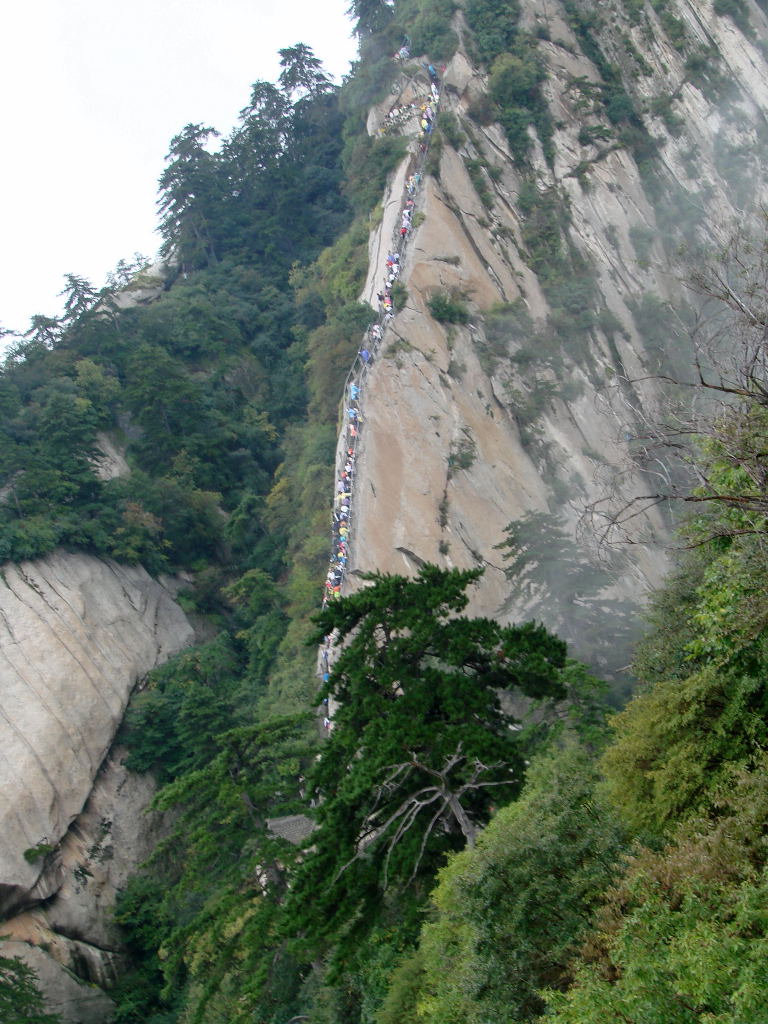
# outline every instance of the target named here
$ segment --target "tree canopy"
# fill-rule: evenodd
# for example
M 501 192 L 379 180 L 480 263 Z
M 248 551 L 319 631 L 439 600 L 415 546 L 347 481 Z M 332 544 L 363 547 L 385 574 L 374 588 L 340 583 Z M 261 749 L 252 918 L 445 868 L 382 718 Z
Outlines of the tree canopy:
M 369 927 L 383 892 L 431 877 L 447 851 L 474 843 L 477 830 L 489 817 L 493 807 L 507 802 L 519 791 L 524 774 L 526 752 L 515 731 L 516 719 L 502 707 L 501 692 L 513 691 L 531 698 L 566 695 L 559 673 L 565 664 L 565 644 L 536 623 L 505 627 L 488 618 L 466 618 L 467 587 L 479 579 L 480 570 L 447 570 L 425 564 L 415 578 L 375 573 L 363 577 L 368 585 L 351 596 L 328 604 L 318 618 L 314 643 L 332 634 L 336 658 L 323 696 L 334 702 L 334 725 L 310 780 L 320 801 L 312 851 L 301 868 L 290 896 L 298 924 L 317 938 L 341 933 L 353 924 Z
M 597 777 L 593 759 L 587 750 L 572 744 L 534 759 L 520 799 L 501 809 L 481 834 L 476 847 L 454 855 L 440 873 L 430 899 L 433 911 L 422 928 L 415 959 L 420 969 L 417 984 L 411 988 L 411 1004 L 399 1008 L 406 1020 L 415 1016 L 426 1024 L 499 1024 L 534 1020 L 543 1012 L 542 987 L 565 988 L 569 979 L 569 963 L 588 930 L 607 883 L 611 881 L 626 841 L 614 812 L 595 792 Z M 392 993 L 402 990 L 402 976 L 411 973 L 414 960 L 404 959 L 393 980 Z M 382 1008 L 380 1024 L 397 1024 L 386 1003 Z

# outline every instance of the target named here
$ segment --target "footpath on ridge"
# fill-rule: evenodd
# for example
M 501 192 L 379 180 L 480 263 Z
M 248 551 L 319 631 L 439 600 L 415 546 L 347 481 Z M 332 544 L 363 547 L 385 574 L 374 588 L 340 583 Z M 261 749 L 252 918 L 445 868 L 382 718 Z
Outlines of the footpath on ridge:
M 393 103 L 378 132 L 385 134 L 395 131 L 406 134 L 412 120 L 418 119 L 419 131 L 413 133 L 410 149 L 411 173 L 407 178 L 398 219 L 400 224 L 394 231 L 383 271 L 383 284 L 378 293 L 379 317 L 363 337 L 361 346 L 345 379 L 335 471 L 335 487 L 332 508 L 330 564 L 324 584 L 323 605 L 342 594 L 354 540 L 354 485 L 364 423 L 364 396 L 389 326 L 396 314 L 393 289 L 407 261 L 408 247 L 426 158 L 440 100 L 440 80 L 434 65 L 421 62 L 410 83 L 423 87 L 423 99 L 407 104 Z M 323 684 L 327 683 L 334 659 L 335 637 L 331 634 L 326 637 L 318 655 L 318 672 Z M 333 728 L 333 705 L 326 697 L 322 704 L 323 726 L 327 731 Z M 408 54 L 401 49 L 397 58 L 409 62 Z

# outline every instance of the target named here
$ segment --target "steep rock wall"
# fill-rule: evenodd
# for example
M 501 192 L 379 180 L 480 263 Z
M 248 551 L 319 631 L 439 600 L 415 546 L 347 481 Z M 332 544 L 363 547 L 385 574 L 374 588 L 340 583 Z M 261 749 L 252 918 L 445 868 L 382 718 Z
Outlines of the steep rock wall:
M 47 848 L 54 849 L 85 804 L 98 771 L 108 751 L 136 680 L 192 640 L 192 629 L 169 591 L 140 567 L 127 567 L 87 556 L 56 553 L 38 561 L 4 566 L 0 589 L 2 667 L 0 671 L 2 706 L 0 753 L 0 904 L 2 910 L 47 897 L 57 884 L 57 858 L 44 856 Z
M 49 1010 L 60 1014 L 64 1021 L 82 1024 L 110 1019 L 112 1003 L 107 992 L 123 966 L 120 937 L 111 919 L 115 898 L 130 877 L 150 855 L 163 832 L 163 817 L 147 810 L 156 787 L 151 777 L 130 773 L 123 764 L 125 750 L 113 748 L 100 768 L 87 802 L 60 843 L 56 856 L 59 887 L 50 898 L 1 922 L 0 931 L 8 943 L 7 948 L 33 966 L 38 973 Z
M 611 554 L 611 568 L 599 565 L 596 533 L 582 511 L 614 489 L 629 498 L 633 484 L 620 484 L 631 465 L 634 477 L 650 471 L 631 449 L 639 416 L 654 416 L 661 398 L 650 375 L 689 358 L 666 302 L 682 302 L 680 249 L 724 238 L 729 227 L 768 198 L 763 163 L 766 134 L 768 68 L 759 46 L 707 4 L 680 3 L 673 8 L 689 34 L 686 52 L 672 46 L 650 4 L 634 25 L 619 2 L 600 4 L 602 50 L 619 69 L 646 132 L 630 144 L 595 99 L 602 71 L 585 52 L 562 4 L 525 4 L 523 23 L 541 36 L 537 48 L 548 69 L 543 89 L 553 126 L 550 160 L 533 126 L 529 165 L 521 169 L 499 124 L 478 123 L 476 111 L 488 89 L 488 78 L 460 48 L 443 75 L 438 123 L 453 125 L 416 201 L 424 219 L 409 240 L 401 278 L 409 297 L 386 332 L 380 357 L 367 378 L 357 482 L 350 580 L 358 570 L 413 571 L 420 561 L 487 568 L 472 609 L 516 619 L 532 612 L 565 632 L 578 654 L 589 645 L 545 593 L 547 581 L 515 590 L 498 547 L 509 524 L 533 513 L 564 528 L 573 560 L 595 565 L 594 602 L 637 605 L 665 571 L 663 548 L 670 524 L 655 512 L 640 518 L 629 527 L 635 545 Z M 383 217 L 371 239 L 371 266 L 363 298 L 375 305 L 386 251 L 398 225 L 404 182 L 418 151 L 415 140 L 382 201 Z M 560 245 L 585 278 L 555 280 L 538 246 L 536 217 L 559 217 Z M 369 132 L 379 131 L 389 109 L 425 95 L 429 84 L 415 61 L 399 75 L 400 94 L 389 97 L 369 115 Z M 430 314 L 429 299 L 437 294 L 453 296 L 471 312 L 469 324 L 439 324 Z M 708 80 L 694 82 L 689 57 L 703 44 L 717 51 L 718 89 Z M 759 36 L 768 37 L 762 12 L 750 8 Z M 460 14 L 454 27 L 467 38 Z
M 153 580 L 142 567 L 127 567 L 86 555 L 57 552 L 37 561 L 4 566 L 0 583 L 0 909 L 3 917 L 0 931 L 36 965 L 45 958 L 42 975 L 48 1004 L 72 1021 L 104 1020 L 110 1001 L 94 987 L 112 981 L 119 956 L 107 913 L 117 889 L 149 853 L 159 825 L 144 813 L 152 794 L 152 782 L 126 773 L 119 750 L 107 758 L 133 687 L 148 671 L 193 641 L 193 630 L 174 598 L 178 582 Z

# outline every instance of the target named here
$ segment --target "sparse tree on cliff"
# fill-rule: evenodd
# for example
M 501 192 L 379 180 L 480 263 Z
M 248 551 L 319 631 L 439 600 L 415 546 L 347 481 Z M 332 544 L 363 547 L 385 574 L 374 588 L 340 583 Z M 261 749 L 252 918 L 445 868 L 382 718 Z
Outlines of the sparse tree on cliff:
M 383 29 L 393 17 L 393 5 L 385 0 L 352 0 L 346 13 L 349 17 L 355 20 L 354 33 L 361 37 L 370 35 Z
M 30 350 L 30 346 L 34 346 L 41 350 L 55 347 L 61 338 L 62 324 L 58 319 L 41 314 L 36 314 L 31 317 L 29 330 L 24 333 L 24 338 L 29 340 L 24 350 L 26 355 Z
M 298 43 L 293 46 L 279 50 L 282 70 L 278 80 L 280 87 L 293 103 L 299 98 L 307 96 L 312 97 L 333 87 L 330 78 L 322 69 L 322 62 L 306 44 Z
M 273 168 L 284 151 L 290 133 L 291 119 L 291 105 L 285 94 L 273 84 L 265 81 L 258 81 L 253 84 L 249 104 L 241 110 L 239 117 L 241 125 L 232 134 L 225 144 L 224 153 L 238 175 L 232 181 L 239 191 L 249 178 L 257 179 L 258 175 L 266 169 Z
M 609 542 L 643 541 L 637 528 L 653 508 L 684 505 L 694 510 L 701 527 L 696 541 L 752 535 L 763 536 L 768 532 L 768 471 L 764 462 L 768 435 L 768 309 L 765 298 L 768 293 L 768 238 L 758 239 L 741 229 L 709 258 L 702 256 L 688 283 L 700 301 L 693 323 L 675 325 L 669 332 L 688 333 L 692 354 L 687 372 L 618 380 L 605 389 L 619 420 L 630 426 L 623 429 L 629 453 L 624 473 L 614 473 L 607 494 L 585 510 L 597 535 Z M 646 385 L 652 381 L 658 394 L 655 400 L 647 400 Z M 630 495 L 630 480 L 638 484 Z M 717 523 L 706 522 L 712 515 Z M 768 226 L 768 215 L 761 228 Z
M 37 987 L 37 976 L 34 970 L 21 960 L 12 957 L 0 956 L 0 1020 L 5 1024 L 60 1024 L 59 1016 L 45 1012 L 43 999 Z
M 99 292 L 87 278 L 69 272 L 65 277 L 65 288 L 59 294 L 65 298 L 64 318 L 67 323 L 71 323 L 94 307 L 99 298 Z
M 199 124 L 189 124 L 171 141 L 169 153 L 166 158 L 169 162 L 159 180 L 160 197 L 158 203 L 160 218 L 160 233 L 163 238 L 162 252 L 164 256 L 175 254 L 183 264 L 194 266 L 204 265 L 217 261 L 211 230 L 213 219 L 213 205 L 218 194 L 217 158 L 205 148 L 209 140 L 219 134 L 216 130 Z

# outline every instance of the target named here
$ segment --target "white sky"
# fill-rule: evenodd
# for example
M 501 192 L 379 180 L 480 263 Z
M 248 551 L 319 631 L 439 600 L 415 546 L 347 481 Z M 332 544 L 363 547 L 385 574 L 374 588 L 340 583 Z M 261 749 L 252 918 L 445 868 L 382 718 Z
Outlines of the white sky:
M 58 315 L 65 272 L 86 276 L 98 287 L 121 258 L 129 260 L 136 251 L 152 257 L 161 242 L 155 230 L 156 185 L 171 138 L 186 124 L 201 122 L 227 133 L 248 101 L 254 80 L 275 80 L 280 70 L 277 50 L 302 41 L 311 47 L 338 83 L 356 54 L 349 21 L 344 14 L 350 0 L 5 0 L 0 15 L 0 110 L 5 141 L 0 156 L 0 326 L 25 331 L 33 314 Z

